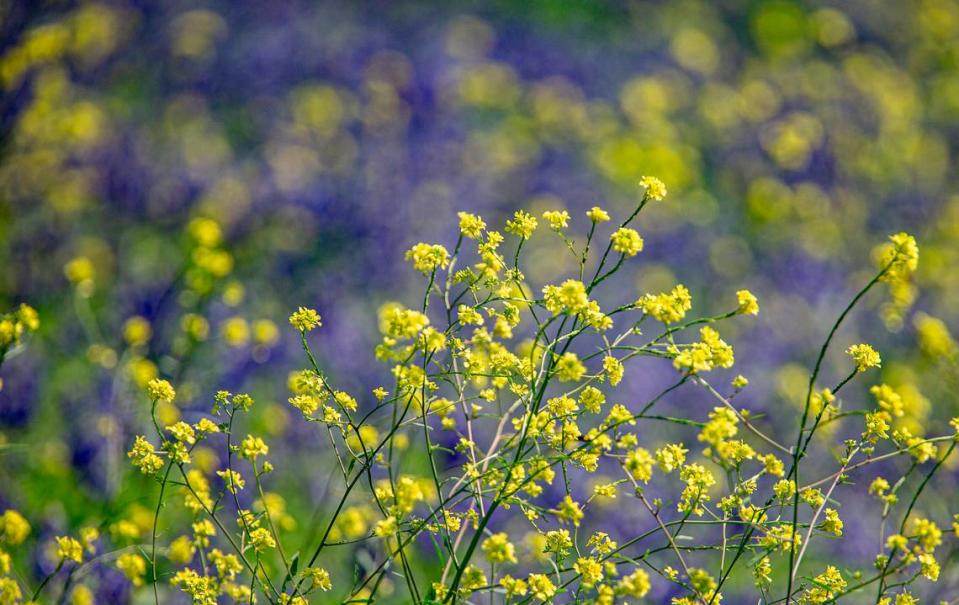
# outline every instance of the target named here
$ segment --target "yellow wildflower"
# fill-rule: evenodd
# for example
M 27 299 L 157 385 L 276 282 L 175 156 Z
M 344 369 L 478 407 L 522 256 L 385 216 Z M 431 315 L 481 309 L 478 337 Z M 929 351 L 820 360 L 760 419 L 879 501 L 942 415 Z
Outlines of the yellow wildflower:
M 645 189 L 645 194 L 646 198 L 659 201 L 664 199 L 667 194 L 667 190 L 665 185 L 660 179 L 650 176 L 644 176 L 639 180 L 639 185 Z
M 869 368 L 881 366 L 881 358 L 879 354 L 874 348 L 867 344 L 857 344 L 849 347 L 845 352 L 852 357 L 856 365 L 857 372 L 864 372 Z
M 304 332 L 310 331 L 318 327 L 322 326 L 322 321 L 320 315 L 313 309 L 300 306 L 289 318 L 289 322 L 297 331 Z
M 634 229 L 628 228 L 620 228 L 611 235 L 612 245 L 613 250 L 622 254 L 627 257 L 633 257 L 643 250 L 644 242 L 641 236 Z

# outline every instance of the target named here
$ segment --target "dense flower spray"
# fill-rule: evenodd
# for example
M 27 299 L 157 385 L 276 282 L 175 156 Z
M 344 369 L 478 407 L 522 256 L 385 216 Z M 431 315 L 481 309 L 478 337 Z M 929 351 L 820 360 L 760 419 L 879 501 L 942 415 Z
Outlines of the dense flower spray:
M 734 397 L 751 383 L 739 373 L 725 387 L 712 377 L 737 363 L 724 321 L 745 321 L 761 313 L 760 301 L 750 290 L 738 290 L 719 314 L 690 318 L 694 297 L 682 283 L 614 306 L 604 302 L 604 284 L 645 248 L 636 221 L 648 202 L 666 199 L 666 186 L 654 177 L 643 177 L 636 210 L 604 232 L 613 215 L 598 206 L 587 212 L 588 236 L 576 242 L 576 221 L 566 210 L 517 211 L 498 232 L 479 216 L 461 211 L 455 248 L 417 242 L 404 256 L 427 281 L 422 299 L 413 307 L 390 303 L 381 309 L 375 358 L 389 366 L 392 380 L 366 394 L 343 391 L 318 363 L 310 340 L 323 341 L 319 312 L 301 306 L 289 316 L 308 363 L 288 376 L 289 406 L 329 444 L 328 456 L 336 462 L 330 494 L 334 504 L 299 548 L 284 496 L 271 491 L 271 444 L 244 417 L 257 404 L 249 394 L 218 391 L 203 416 L 161 423 L 158 411 L 177 402 L 177 386 L 157 376 L 143 382 L 153 433 L 135 436 L 127 455 L 132 466 L 160 486 L 146 536 L 136 548 L 120 546 L 107 551 L 96 527 L 57 537 L 49 544 L 57 567 L 31 594 L 36 602 L 57 572 L 80 569 L 93 557 L 108 557 L 130 584 L 158 603 L 173 589 L 200 605 L 233 602 L 291 605 L 336 601 L 358 603 L 391 598 L 416 603 L 636 602 L 656 589 L 673 591 L 672 605 L 720 604 L 729 579 L 743 569 L 762 603 L 832 603 L 860 590 L 878 589 L 877 603 L 915 604 L 909 585 L 940 578 L 937 549 L 946 538 L 936 521 L 915 509 L 924 486 L 956 447 L 957 418 L 946 435 L 922 438 L 902 423 L 903 397 L 887 384 L 871 385 L 869 402 L 842 401 L 847 383 L 881 367 L 881 356 L 870 344 L 851 344 L 837 384 L 823 385 L 825 360 L 843 319 L 868 290 L 880 283 L 905 283 L 917 268 L 919 250 L 912 236 L 897 233 L 880 252 L 877 273 L 832 325 L 809 379 L 801 415 L 794 419 L 795 444 L 785 445 L 773 424 L 736 405 Z M 876 476 L 861 489 L 882 502 L 882 538 L 872 571 L 808 565 L 809 546 L 846 536 L 840 492 L 858 488 L 843 480 L 879 461 L 902 457 L 926 473 L 920 485 Z M 572 256 L 572 275 L 536 287 L 524 276 L 524 244 L 536 237 L 559 237 Z M 665 360 L 668 386 L 646 401 L 625 401 L 617 390 L 632 366 L 646 359 Z M 801 462 L 822 445 L 817 436 L 845 418 L 854 436 L 841 444 L 833 473 L 807 478 Z M 24 306 L 0 319 L 0 345 L 5 353 L 38 325 L 37 313 Z M 0 549 L 14 549 L 31 537 L 30 515 L 7 509 L 0 518 Z M 688 417 L 665 417 L 656 406 L 679 388 L 698 390 L 708 405 L 689 410 Z M 603 508 L 613 501 L 648 520 L 650 529 L 633 532 L 603 525 Z M 12 573 L 6 550 L 0 550 L 0 605 L 21 604 L 26 589 Z M 930 319 L 917 319 L 924 344 L 931 350 L 954 352 L 954 345 Z M 150 338 L 149 324 L 133 317 L 124 328 L 128 342 L 142 344 Z M 333 573 L 346 548 L 365 549 L 351 576 Z M 142 535 L 135 523 L 110 526 L 110 545 Z M 656 441 L 654 425 L 668 422 L 687 434 L 686 440 Z M 89 278 L 82 263 L 74 262 L 67 273 L 79 282 Z

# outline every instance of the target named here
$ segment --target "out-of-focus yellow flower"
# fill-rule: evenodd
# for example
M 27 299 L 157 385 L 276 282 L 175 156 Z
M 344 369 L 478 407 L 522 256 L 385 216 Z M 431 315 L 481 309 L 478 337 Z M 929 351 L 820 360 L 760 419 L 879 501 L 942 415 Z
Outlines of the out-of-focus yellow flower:
M 123 333 L 125 341 L 132 346 L 141 346 L 147 343 L 152 335 L 152 329 L 150 323 L 145 317 L 139 316 L 135 316 L 126 320 L 123 327 Z
M 16 546 L 22 543 L 30 533 L 31 527 L 25 518 L 17 510 L 8 509 L 0 517 L 0 538 L 6 544 L 12 546 Z
M 220 330 L 221 335 L 224 341 L 228 345 L 235 348 L 243 347 L 249 342 L 250 334 L 249 324 L 243 317 L 235 316 L 225 320 L 221 325 Z

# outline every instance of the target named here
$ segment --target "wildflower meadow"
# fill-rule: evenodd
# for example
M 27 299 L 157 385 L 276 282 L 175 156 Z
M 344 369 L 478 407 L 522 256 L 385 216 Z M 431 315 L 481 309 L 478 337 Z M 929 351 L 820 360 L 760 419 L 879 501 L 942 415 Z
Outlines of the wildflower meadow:
M 959 298 L 959 148 L 959 2 L 952 0 L 857 1 L 637 2 L 136 2 L 0 3 L 0 605 L 381 603 L 386 604 L 959 604 Z

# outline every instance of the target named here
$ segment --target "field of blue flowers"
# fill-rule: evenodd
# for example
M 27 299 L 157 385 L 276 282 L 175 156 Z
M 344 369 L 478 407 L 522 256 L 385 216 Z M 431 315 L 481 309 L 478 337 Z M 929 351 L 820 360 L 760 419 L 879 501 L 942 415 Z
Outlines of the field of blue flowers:
M 103 0 L 96 2 L 0 2 L 0 604 L 412 603 L 959 604 L 959 290 L 959 0 L 800 0 L 174 1 Z

